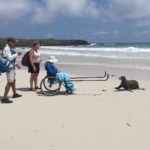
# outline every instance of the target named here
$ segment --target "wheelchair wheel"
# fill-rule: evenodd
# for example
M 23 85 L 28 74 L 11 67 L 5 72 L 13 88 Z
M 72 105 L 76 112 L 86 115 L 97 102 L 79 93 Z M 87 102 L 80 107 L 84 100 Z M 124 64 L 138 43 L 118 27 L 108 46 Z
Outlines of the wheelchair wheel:
M 58 94 L 60 90 L 61 86 L 61 82 L 57 79 L 54 77 L 52 77 L 46 76 L 41 82 L 40 86 L 41 90 L 42 93 L 47 96 L 53 96 Z

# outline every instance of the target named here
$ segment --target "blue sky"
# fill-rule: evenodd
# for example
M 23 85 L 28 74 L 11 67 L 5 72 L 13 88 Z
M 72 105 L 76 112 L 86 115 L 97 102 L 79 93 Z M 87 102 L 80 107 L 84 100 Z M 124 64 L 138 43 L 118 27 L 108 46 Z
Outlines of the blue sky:
M 90 42 L 150 42 L 150 1 L 148 0 L 13 0 L 0 0 L 0 37 L 4 37 L 13 36 L 17 38 L 44 38 L 67 39 L 84 39 Z

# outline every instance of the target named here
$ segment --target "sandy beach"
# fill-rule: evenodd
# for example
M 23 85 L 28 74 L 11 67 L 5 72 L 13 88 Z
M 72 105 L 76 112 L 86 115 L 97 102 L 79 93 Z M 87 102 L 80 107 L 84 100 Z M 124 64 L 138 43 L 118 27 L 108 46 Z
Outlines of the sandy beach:
M 26 70 L 17 70 L 17 87 L 19 93 L 23 94 L 23 98 L 15 99 L 13 104 L 8 105 L 0 104 L 0 116 L 1 120 L 0 127 L 0 149 L 5 150 L 58 150 L 136 150 L 150 150 L 150 145 L 149 141 L 150 137 L 150 116 L 149 118 L 150 111 L 149 107 L 150 103 L 149 99 L 150 95 L 150 80 L 137 79 L 142 87 L 147 89 L 146 91 L 138 90 L 132 92 L 124 91 L 118 92 L 114 91 L 114 87 L 118 85 L 120 81 L 117 79 L 121 73 L 119 73 L 115 76 L 110 78 L 107 82 L 79 82 L 75 84 L 78 88 L 75 95 L 60 95 L 52 97 L 43 96 L 40 91 L 36 92 L 28 92 L 28 85 L 29 75 Z M 5 84 L 6 83 L 5 74 L 0 77 L 0 96 L 2 96 Z M 40 80 L 45 76 L 45 72 L 42 71 L 38 80 Z M 133 72 L 132 77 L 135 76 Z M 127 74 L 132 71 L 128 71 Z
M 150 150 L 150 27 L 150 0 L 13 0 L 0 0 L 0 72 L 7 72 L 7 80 L 6 73 L 0 74 L 0 150 Z M 75 87 L 71 82 L 65 83 L 66 89 L 60 82 L 46 76 L 47 73 L 56 77 L 63 81 L 69 81 L 70 76 L 81 80 L 74 82 Z M 110 78 L 106 81 L 97 81 L 102 78 L 107 72 Z M 117 90 L 122 80 L 126 89 Z M 94 76 L 96 81 L 81 81 L 85 77 L 92 80 Z M 17 84 L 15 84 L 15 75 L 14 68 L 16 66 L 16 79 Z M 39 70 L 38 87 L 36 83 Z M 45 96 L 49 94 L 54 95 L 56 92 L 56 96 Z M 31 84 L 35 82 L 35 87 Z M 9 89 L 13 86 L 13 91 Z M 31 74 L 28 73 L 28 67 Z M 129 90 L 134 88 L 138 90 Z M 21 69 L 20 63 L 23 65 Z

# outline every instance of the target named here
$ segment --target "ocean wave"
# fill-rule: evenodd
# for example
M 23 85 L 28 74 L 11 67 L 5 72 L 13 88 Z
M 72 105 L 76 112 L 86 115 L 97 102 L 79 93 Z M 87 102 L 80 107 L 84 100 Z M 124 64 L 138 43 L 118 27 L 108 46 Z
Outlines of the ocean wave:
M 129 47 L 123 48 L 119 47 L 121 48 L 117 47 L 119 48 L 114 47 L 110 48 L 112 47 L 77 47 L 69 46 L 71 47 L 66 46 L 68 47 L 61 46 L 57 47 L 59 46 L 45 46 L 40 48 L 43 50 L 54 50 L 69 51 L 84 51 L 88 52 L 86 51 L 93 52 L 130 52 L 134 53 L 143 52 L 150 53 L 150 48 L 143 48 Z
M 68 47 L 62 46 L 44 46 L 44 47 L 42 46 L 40 50 L 41 54 L 48 55 L 66 56 L 86 57 L 95 58 L 100 58 L 117 59 L 137 59 L 150 60 L 150 49 L 148 48 L 141 48 L 131 47 L 121 48 L 117 48 L 111 47 L 113 48 L 108 47 L 104 48 L 105 47 L 95 47 L 97 48 L 91 47 L 82 47 L 66 46 Z M 28 48 L 24 48 L 24 51 L 28 51 L 30 49 Z
M 93 58 L 91 57 L 95 58 L 93 57 L 97 58 L 101 58 L 116 59 L 138 59 L 136 58 L 141 59 L 146 59 L 144 60 L 148 59 L 149 61 L 150 57 L 150 56 L 145 54 L 139 55 L 122 55 L 121 53 L 115 54 L 110 53 L 112 54 L 102 53 L 103 54 L 99 53 L 94 53 L 96 54 L 92 53 L 83 53 L 72 51 L 72 52 L 56 51 L 52 50 L 54 51 L 47 51 L 41 50 L 40 53 L 45 55 L 49 55 L 64 56 L 70 56 L 74 57 L 72 56 L 77 57 L 77 56 L 80 57 L 88 57 Z

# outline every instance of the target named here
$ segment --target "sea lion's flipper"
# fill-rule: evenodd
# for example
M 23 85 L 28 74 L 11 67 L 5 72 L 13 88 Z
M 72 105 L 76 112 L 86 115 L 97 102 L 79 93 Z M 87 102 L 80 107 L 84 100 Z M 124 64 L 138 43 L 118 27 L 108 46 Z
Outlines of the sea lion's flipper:
M 144 90 L 145 91 L 147 89 L 143 88 L 139 88 L 139 90 Z

